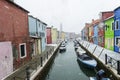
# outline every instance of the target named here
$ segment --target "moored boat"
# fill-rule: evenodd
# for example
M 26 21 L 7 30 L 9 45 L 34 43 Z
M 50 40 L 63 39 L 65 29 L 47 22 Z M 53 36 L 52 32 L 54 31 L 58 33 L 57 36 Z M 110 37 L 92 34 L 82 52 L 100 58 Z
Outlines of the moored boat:
M 63 44 L 59 47 L 60 52 L 65 51 L 66 51 L 66 46 L 67 45 Z
M 89 80 L 110 80 L 110 78 L 105 77 L 105 73 L 103 69 L 99 70 L 96 74 L 95 77 L 90 77 Z
M 89 56 L 85 53 L 81 54 L 78 54 L 78 58 L 77 56 L 78 61 L 79 61 L 88 68 L 93 69 L 97 66 L 97 61 L 91 57 Z

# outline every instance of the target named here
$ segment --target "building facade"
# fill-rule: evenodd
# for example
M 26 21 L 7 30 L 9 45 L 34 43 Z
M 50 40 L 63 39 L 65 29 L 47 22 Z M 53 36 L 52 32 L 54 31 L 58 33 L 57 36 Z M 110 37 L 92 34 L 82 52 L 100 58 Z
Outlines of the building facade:
M 115 24 L 114 31 L 114 51 L 120 53 L 120 7 L 119 7 L 115 9 L 114 12 L 114 26 Z
M 12 43 L 13 51 L 13 65 L 14 69 L 18 68 L 21 65 L 26 62 L 30 59 L 30 51 L 29 38 L 28 23 L 28 14 L 29 12 L 23 8 L 16 4 L 8 0 L 0 0 L 0 8 L 1 6 L 0 13 L 0 23 L 1 21 L 0 26 L 0 42 L 9 41 Z
M 105 48 L 113 51 L 114 49 L 114 20 L 113 16 L 108 18 L 104 21 L 105 25 Z
M 96 25 L 98 24 L 94 25 L 94 32 L 93 43 L 97 45 L 98 45 L 98 25 Z
M 47 44 L 52 44 L 52 36 L 51 27 L 47 27 L 46 33 L 47 37 Z
M 51 31 L 52 35 L 52 42 L 53 44 L 57 42 L 57 37 L 58 33 L 57 32 L 57 28 L 53 28 L 53 26 Z
M 29 35 L 31 39 L 31 50 L 32 48 L 31 57 L 32 57 L 36 55 L 39 55 L 41 52 L 41 44 L 42 40 L 41 42 L 41 37 L 38 32 L 38 26 L 37 28 L 38 20 L 38 19 L 32 16 L 29 16 Z

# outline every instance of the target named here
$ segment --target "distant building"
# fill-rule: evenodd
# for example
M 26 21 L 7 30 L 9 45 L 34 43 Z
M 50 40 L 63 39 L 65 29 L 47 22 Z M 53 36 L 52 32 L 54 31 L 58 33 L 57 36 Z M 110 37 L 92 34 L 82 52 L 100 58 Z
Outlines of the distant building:
M 58 38 L 57 39 L 58 33 L 57 32 L 57 28 L 53 28 L 52 26 L 51 30 L 52 36 L 52 43 L 56 43 Z
M 47 39 L 47 44 L 52 44 L 52 36 L 51 27 L 47 27 L 46 33 Z
M 97 19 L 92 22 L 93 26 L 93 43 L 97 45 L 98 45 L 98 24 L 100 23 L 100 19 Z
M 82 39 L 88 41 L 89 39 L 89 23 L 86 23 L 84 28 L 82 29 L 81 34 Z

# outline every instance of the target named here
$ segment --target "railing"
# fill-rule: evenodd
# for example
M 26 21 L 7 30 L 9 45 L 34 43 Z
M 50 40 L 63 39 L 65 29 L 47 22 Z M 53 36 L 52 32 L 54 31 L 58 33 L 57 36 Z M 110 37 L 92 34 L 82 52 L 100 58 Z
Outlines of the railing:
M 111 67 L 112 67 L 117 70 L 117 74 L 119 74 L 120 76 L 120 61 L 115 59 L 111 57 L 106 54 L 105 55 L 105 62 L 106 66 L 107 64 Z
M 30 80 L 30 76 L 32 76 L 38 69 L 43 67 L 43 65 L 48 59 L 52 54 L 54 50 L 54 47 L 50 47 L 50 48 L 45 51 L 45 52 L 40 55 L 38 55 L 33 59 L 27 63 L 27 65 L 23 67 L 20 71 L 14 74 L 14 75 L 7 78 L 4 80 Z

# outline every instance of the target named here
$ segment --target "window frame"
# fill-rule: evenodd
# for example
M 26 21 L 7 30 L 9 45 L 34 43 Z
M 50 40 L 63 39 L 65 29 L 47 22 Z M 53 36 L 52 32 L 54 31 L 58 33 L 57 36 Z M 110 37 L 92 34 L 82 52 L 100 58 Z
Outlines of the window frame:
M 120 37 L 116 37 L 115 38 L 115 46 L 118 46 L 117 41 L 116 43 L 117 38 L 119 38 L 120 40 Z
M 116 20 L 115 23 L 115 30 L 119 30 L 119 20 Z M 118 29 L 117 26 L 117 21 L 118 23 Z
M 19 44 L 19 46 L 20 58 L 25 58 L 27 56 L 26 47 L 26 43 L 23 43 Z M 25 55 L 23 57 L 21 54 L 21 45 L 24 45 L 24 50 L 25 52 L 24 51 Z
M 114 22 L 112 22 L 111 25 L 111 29 L 113 32 L 114 28 Z

